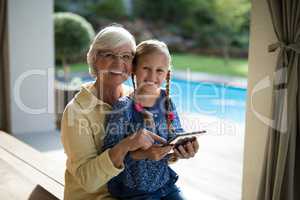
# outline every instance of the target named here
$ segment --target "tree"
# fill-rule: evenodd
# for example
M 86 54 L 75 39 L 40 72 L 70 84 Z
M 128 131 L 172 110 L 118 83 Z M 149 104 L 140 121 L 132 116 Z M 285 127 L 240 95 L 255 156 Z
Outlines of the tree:
M 250 2 L 247 0 L 214 0 L 213 9 L 215 14 L 214 17 L 215 23 L 214 32 L 212 36 L 218 44 L 222 46 L 223 54 L 226 66 L 228 64 L 229 56 L 229 50 L 232 43 L 236 35 L 241 35 L 243 30 L 242 29 L 247 19 L 247 15 L 250 8 Z
M 91 13 L 93 13 L 94 17 L 98 18 L 104 18 L 110 20 L 119 20 L 123 18 L 126 18 L 127 16 L 126 10 L 124 5 L 123 0 L 113 0 L 115 1 L 107 0 L 103 0 L 92 3 L 91 3 L 87 6 L 87 10 Z
M 164 0 L 155 0 L 151 1 L 145 0 L 134 0 L 134 10 L 135 16 L 152 22 L 164 24 L 161 26 L 167 28 L 174 25 L 177 29 L 176 33 L 188 39 L 194 40 L 196 48 L 215 48 L 222 49 L 225 62 L 226 63 L 229 57 L 229 49 L 234 45 L 241 47 L 247 46 L 247 42 L 249 29 L 249 22 L 250 0 L 178 0 L 174 1 Z
M 69 60 L 73 58 L 81 55 L 86 52 L 91 42 L 95 35 L 94 30 L 89 22 L 88 22 L 82 17 L 76 14 L 65 12 L 55 13 L 54 17 L 55 31 L 55 54 L 57 59 L 61 61 L 64 69 L 64 76 L 66 81 L 68 78 L 68 74 L 70 70 L 68 64 Z
M 136 17 L 139 17 L 149 21 L 159 21 L 168 24 L 177 24 L 185 18 L 193 8 L 193 5 L 198 1 L 194 0 L 177 0 L 173 1 L 167 0 L 151 0 L 153 1 L 145 0 L 135 0 L 133 1 L 134 9 L 134 13 Z

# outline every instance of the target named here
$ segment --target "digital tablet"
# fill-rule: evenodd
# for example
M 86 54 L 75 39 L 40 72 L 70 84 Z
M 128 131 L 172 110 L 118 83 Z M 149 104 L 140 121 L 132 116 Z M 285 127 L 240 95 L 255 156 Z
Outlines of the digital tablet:
M 180 140 L 182 139 L 184 140 L 185 138 L 187 143 L 188 139 L 190 142 L 191 137 L 199 136 L 200 135 L 204 133 L 206 133 L 206 131 L 204 130 L 200 131 L 190 132 L 179 133 L 174 137 L 167 141 L 168 142 L 164 145 L 168 145 L 177 143 L 179 139 Z

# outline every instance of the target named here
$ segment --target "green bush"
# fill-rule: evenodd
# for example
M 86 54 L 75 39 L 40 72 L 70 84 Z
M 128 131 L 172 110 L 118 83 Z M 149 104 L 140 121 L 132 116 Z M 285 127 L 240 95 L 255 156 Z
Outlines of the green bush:
M 82 54 L 86 52 L 91 42 L 95 35 L 94 30 L 89 22 L 88 22 L 82 17 L 76 14 L 70 13 L 65 13 L 55 13 L 54 17 L 55 31 L 55 54 L 57 59 L 61 60 L 62 63 L 67 63 L 69 59 L 71 59 Z

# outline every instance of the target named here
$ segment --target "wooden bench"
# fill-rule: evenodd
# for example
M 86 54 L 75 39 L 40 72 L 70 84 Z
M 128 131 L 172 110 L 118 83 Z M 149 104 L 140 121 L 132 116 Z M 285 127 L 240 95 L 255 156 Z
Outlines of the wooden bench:
M 48 200 L 52 200 L 63 199 L 64 183 L 64 178 L 52 167 L 53 163 L 45 158 L 42 154 L 26 144 L 12 136 L 1 131 L 0 132 L 0 199 L 13 199 Z

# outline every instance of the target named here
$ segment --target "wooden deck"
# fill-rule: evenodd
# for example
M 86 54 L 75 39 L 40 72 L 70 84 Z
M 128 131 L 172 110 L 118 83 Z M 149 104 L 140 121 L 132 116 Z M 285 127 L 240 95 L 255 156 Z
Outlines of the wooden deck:
M 55 166 L 51 166 L 52 163 L 47 160 L 43 154 L 33 149 L 29 146 L 9 135 L 0 131 L 0 177 L 1 175 L 0 184 L 0 199 L 19 200 L 27 199 L 32 200 L 44 199 L 49 200 L 63 199 L 63 192 L 64 182 L 63 180 L 52 167 L 57 167 Z

